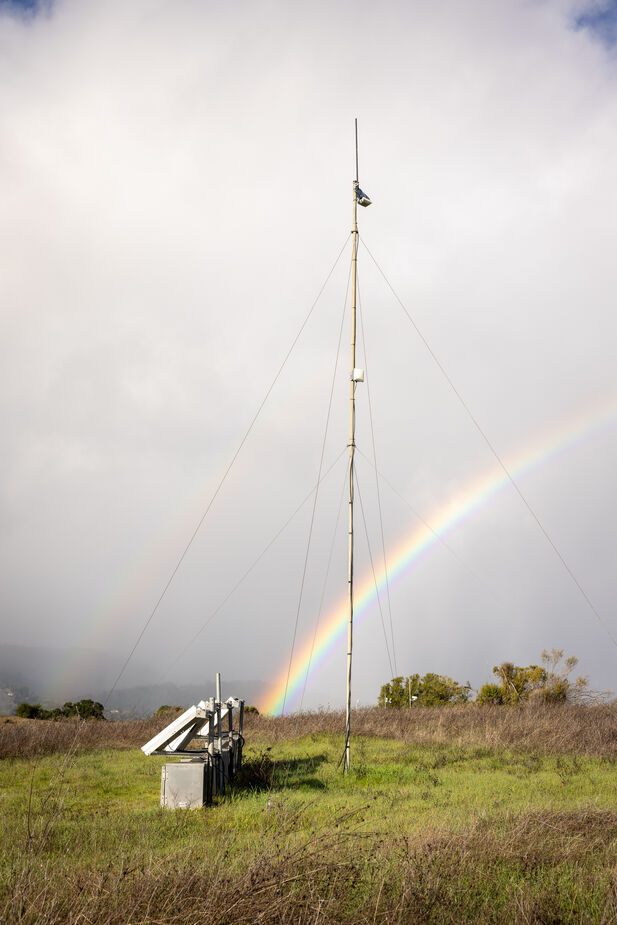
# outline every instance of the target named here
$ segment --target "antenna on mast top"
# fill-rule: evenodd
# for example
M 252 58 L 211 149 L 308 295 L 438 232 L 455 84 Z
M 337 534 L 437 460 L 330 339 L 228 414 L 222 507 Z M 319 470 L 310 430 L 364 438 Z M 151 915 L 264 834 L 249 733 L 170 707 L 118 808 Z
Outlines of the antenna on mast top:
M 371 199 L 360 189 L 359 184 L 358 153 L 358 135 L 357 118 L 355 118 L 355 150 L 356 174 L 354 183 L 355 201 L 361 206 L 366 207 L 371 204 Z

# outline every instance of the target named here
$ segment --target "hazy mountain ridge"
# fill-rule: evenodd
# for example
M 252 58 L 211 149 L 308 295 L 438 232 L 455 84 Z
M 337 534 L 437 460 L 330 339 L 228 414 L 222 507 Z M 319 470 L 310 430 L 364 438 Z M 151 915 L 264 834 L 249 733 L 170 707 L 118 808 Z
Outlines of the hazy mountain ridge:
M 114 692 L 109 705 L 112 716 L 117 712 L 120 716 L 128 717 L 150 715 L 163 704 L 187 707 L 202 699 L 206 699 L 215 694 L 215 681 L 206 680 L 202 683 L 176 685 L 171 683 L 131 688 Z M 231 681 L 223 683 L 223 699 L 231 696 L 243 698 L 248 705 L 254 703 L 264 686 L 261 681 Z
M 105 702 L 124 660 L 108 654 L 79 648 L 54 648 L 39 646 L 3 645 L 0 650 L 0 712 L 11 713 L 20 702 L 40 703 L 48 708 L 70 701 L 88 698 Z M 137 677 L 139 683 L 115 690 L 107 706 L 112 715 L 133 716 L 149 715 L 163 704 L 188 706 L 215 693 L 215 681 L 208 679 L 198 682 L 193 681 L 179 685 L 172 682 L 148 684 L 148 675 L 153 674 L 147 667 L 138 663 L 131 669 L 131 678 Z M 264 687 L 263 682 L 252 680 L 223 680 L 223 696 L 239 696 L 249 703 L 253 702 Z M 70 677 L 65 671 L 66 666 L 70 666 Z

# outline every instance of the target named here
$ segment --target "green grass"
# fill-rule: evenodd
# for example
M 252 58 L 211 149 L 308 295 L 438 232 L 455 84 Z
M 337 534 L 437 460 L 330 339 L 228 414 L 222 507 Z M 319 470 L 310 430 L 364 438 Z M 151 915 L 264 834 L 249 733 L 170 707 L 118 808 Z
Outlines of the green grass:
M 6 922 L 141 922 L 499 922 L 607 922 L 617 920 L 615 865 L 617 842 L 617 766 L 613 758 L 452 744 L 420 745 L 362 735 L 353 740 L 352 772 L 344 777 L 338 766 L 343 746 L 340 736 L 314 734 L 271 744 L 262 734 L 245 750 L 244 782 L 217 805 L 190 812 L 161 810 L 159 802 L 161 758 L 147 758 L 137 749 L 81 752 L 68 759 L 58 754 L 0 761 L 0 807 L 3 838 L 0 916 Z

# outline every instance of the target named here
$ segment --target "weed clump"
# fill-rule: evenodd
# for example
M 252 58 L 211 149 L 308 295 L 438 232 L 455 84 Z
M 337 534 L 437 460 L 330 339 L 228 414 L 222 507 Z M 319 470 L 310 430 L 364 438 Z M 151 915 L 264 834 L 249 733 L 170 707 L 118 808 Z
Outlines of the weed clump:
M 271 790 L 274 783 L 275 763 L 271 756 L 269 748 L 264 748 L 259 753 L 248 759 L 244 760 L 239 770 L 236 771 L 233 780 L 233 790 Z

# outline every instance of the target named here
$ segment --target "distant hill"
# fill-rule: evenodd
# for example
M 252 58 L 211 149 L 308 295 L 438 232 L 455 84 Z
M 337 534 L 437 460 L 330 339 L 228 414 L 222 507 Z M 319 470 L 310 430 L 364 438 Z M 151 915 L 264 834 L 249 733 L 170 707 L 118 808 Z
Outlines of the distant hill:
M 109 654 L 75 647 L 58 648 L 43 646 L 3 645 L 0 649 L 0 687 L 11 687 L 28 688 L 32 697 L 43 700 L 76 700 L 92 696 L 91 691 L 109 691 L 122 666 L 122 659 Z M 135 667 L 140 683 L 148 678 L 148 672 L 137 662 Z
M 142 686 L 115 691 L 109 703 L 109 711 L 113 717 L 117 711 L 119 717 L 131 718 L 150 715 L 162 705 L 177 705 L 186 707 L 215 695 L 215 680 L 197 684 L 177 685 L 169 683 L 152 686 Z M 223 699 L 231 696 L 243 698 L 248 705 L 255 702 L 265 686 L 263 682 L 247 680 L 239 681 L 231 680 L 223 683 Z
M 22 701 L 37 702 L 49 707 L 86 698 L 104 701 L 122 666 L 124 660 L 108 654 L 86 649 L 5 645 L 0 648 L 0 712 L 12 713 L 16 705 Z M 215 680 L 177 685 L 172 683 L 148 684 L 152 672 L 148 667 L 137 662 L 131 666 L 131 678 L 137 677 L 139 683 L 130 687 L 120 687 L 112 696 L 107 708 L 122 716 L 148 716 L 163 704 L 188 706 L 215 693 Z M 253 702 L 265 685 L 261 682 L 253 680 L 236 681 L 223 679 L 223 696 L 239 696 L 249 703 Z

